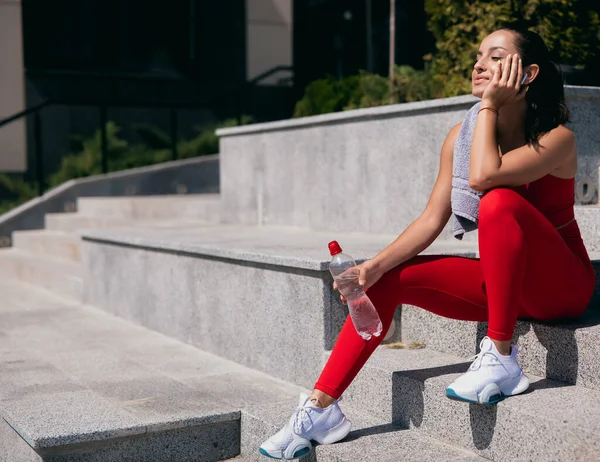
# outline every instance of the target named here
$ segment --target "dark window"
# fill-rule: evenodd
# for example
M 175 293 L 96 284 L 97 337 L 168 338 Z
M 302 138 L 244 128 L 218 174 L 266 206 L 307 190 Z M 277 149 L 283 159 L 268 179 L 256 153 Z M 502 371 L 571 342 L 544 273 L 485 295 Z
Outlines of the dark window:
M 361 69 L 368 70 L 367 57 L 367 35 L 366 12 L 367 0 L 296 0 L 294 4 L 294 64 L 297 83 L 302 87 L 311 81 L 328 74 L 340 77 L 356 74 Z M 426 16 L 424 9 L 424 0 L 396 0 L 396 63 L 410 65 L 416 68 L 423 68 L 422 56 L 434 50 L 435 42 L 431 34 L 427 31 Z M 387 76 L 389 67 L 389 0 L 371 0 L 371 35 L 372 45 L 371 52 L 372 66 L 371 71 Z
M 107 72 L 130 72 L 139 74 L 192 76 L 204 80 L 237 80 L 245 78 L 245 53 L 246 45 L 244 0 L 177 0 L 169 2 L 154 2 L 143 0 L 23 0 L 23 18 L 25 65 L 28 70 L 41 70 Z

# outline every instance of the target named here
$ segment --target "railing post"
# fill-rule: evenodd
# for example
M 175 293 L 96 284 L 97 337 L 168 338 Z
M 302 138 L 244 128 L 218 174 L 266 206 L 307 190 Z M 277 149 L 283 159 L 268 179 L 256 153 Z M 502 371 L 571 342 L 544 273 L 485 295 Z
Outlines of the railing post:
M 178 117 L 177 110 L 171 107 L 170 112 L 170 123 L 171 141 L 172 159 L 177 161 L 178 157 L 177 145 L 178 137 Z
M 107 134 L 106 130 L 107 126 L 107 110 L 106 106 L 100 106 L 100 122 L 101 144 L 101 155 L 102 169 L 102 173 L 106 174 L 108 171 L 108 157 Z
M 238 91 L 236 104 L 237 102 L 237 120 L 238 126 L 241 126 L 243 117 L 244 109 L 244 104 L 245 94 L 247 87 L 250 87 L 250 84 L 243 82 L 240 86 Z
M 46 187 L 45 183 L 44 166 L 43 158 L 42 135 L 42 123 L 40 114 L 39 110 L 34 113 L 34 127 L 35 149 L 36 169 L 38 186 L 39 194 L 40 196 L 44 194 Z

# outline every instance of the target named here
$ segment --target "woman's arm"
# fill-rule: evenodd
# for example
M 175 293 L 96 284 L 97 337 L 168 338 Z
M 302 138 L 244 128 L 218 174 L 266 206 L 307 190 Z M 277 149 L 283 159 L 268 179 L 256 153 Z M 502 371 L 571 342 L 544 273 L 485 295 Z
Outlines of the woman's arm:
M 439 236 L 451 215 L 451 206 L 450 202 L 452 183 L 453 150 L 461 125 L 461 123 L 451 129 L 445 140 L 441 150 L 439 173 L 426 207 L 421 215 L 392 243 L 370 261 L 375 267 L 382 274 L 415 256 L 424 250 Z
M 480 112 L 477 117 L 470 153 L 470 187 L 476 190 L 483 191 L 499 186 L 517 186 L 529 183 L 557 170 L 566 163 L 571 162 L 576 155 L 575 138 L 570 130 L 560 125 L 539 139 L 539 149 L 528 145 L 506 152 L 501 158 L 498 150 L 497 127 L 500 107 L 521 101 L 525 98 L 525 92 L 521 91 L 521 83 L 523 74 L 522 61 L 517 54 L 507 56 L 506 64 L 499 62 L 494 71 L 494 76 L 483 94 Z
M 482 111 L 477 118 L 474 137 L 471 149 L 470 185 L 474 190 L 483 191 L 499 186 L 518 186 L 532 182 L 556 170 L 567 161 L 571 160 L 576 153 L 575 140 L 573 133 L 567 128 L 561 125 L 548 133 L 540 139 L 540 146 L 538 150 L 530 146 L 525 146 L 512 150 L 500 157 L 497 146 L 497 138 L 496 133 L 497 115 L 490 111 Z

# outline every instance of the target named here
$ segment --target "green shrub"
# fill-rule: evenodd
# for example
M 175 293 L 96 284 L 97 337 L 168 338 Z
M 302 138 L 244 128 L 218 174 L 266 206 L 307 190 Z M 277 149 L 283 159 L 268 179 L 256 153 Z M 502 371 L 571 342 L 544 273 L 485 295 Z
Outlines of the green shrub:
M 559 64 L 569 64 L 578 67 L 592 66 L 600 60 L 600 0 L 425 0 L 425 9 L 428 16 L 428 27 L 435 37 L 437 51 L 434 57 L 425 56 L 426 65 L 424 71 L 419 71 L 407 66 L 400 66 L 396 68 L 393 92 L 390 96 L 388 78 L 360 71 L 359 75 L 339 80 L 329 77 L 315 81 L 308 85 L 302 99 L 296 104 L 294 118 L 353 109 L 467 94 L 471 92 L 470 78 L 479 44 L 489 33 L 508 23 L 519 23 L 537 32 L 543 37 Z
M 390 95 L 389 78 L 363 71 L 357 76 L 353 76 L 338 80 L 330 77 L 313 82 L 307 86 L 304 97 L 296 105 L 294 117 L 301 117 L 361 108 L 374 107 L 389 104 L 393 104 L 431 99 L 439 96 L 440 92 L 439 86 L 433 80 L 431 74 L 431 65 L 427 64 L 424 71 L 416 70 L 409 66 L 396 66 L 393 91 Z
M 389 84 L 388 79 L 379 75 L 369 73 L 362 70 L 357 78 L 352 78 L 346 79 L 352 83 L 347 84 L 348 98 L 344 102 L 342 110 L 350 110 L 354 109 L 381 106 L 389 103 Z M 354 88 L 349 86 L 354 84 Z M 339 87 L 343 90 L 343 86 Z
M 172 160 L 171 143 L 171 137 L 159 128 L 148 124 L 135 124 L 134 128 L 142 141 L 138 143 L 130 143 L 119 137 L 120 127 L 110 120 L 107 124 L 108 166 L 110 172 L 151 165 Z M 100 174 L 102 170 L 101 159 L 101 130 L 97 130 L 92 137 L 86 138 L 79 136 L 74 136 L 70 145 L 78 151 L 67 155 L 62 160 L 59 170 L 50 177 L 49 185 L 53 187 L 72 179 Z M 197 135 L 190 139 L 184 139 L 178 140 L 178 158 L 190 158 L 205 155 L 218 153 L 219 148 L 218 139 L 215 133 L 216 128 L 236 126 L 238 120 L 232 119 L 221 123 L 195 127 Z M 252 118 L 245 115 L 242 119 L 242 124 L 252 123 Z
M 137 124 L 133 126 L 141 140 L 141 143 L 130 143 L 119 137 L 120 129 L 114 122 L 108 121 L 106 128 L 108 151 L 108 167 L 111 172 L 151 165 L 172 160 L 171 137 L 159 128 L 148 124 Z M 101 134 L 99 129 L 89 138 L 78 135 L 72 137 L 70 144 L 71 153 L 63 157 L 59 170 L 49 177 L 49 186 L 54 187 L 72 179 L 96 175 L 102 173 Z M 190 139 L 178 139 L 178 157 L 183 159 L 218 153 L 219 145 L 215 131 L 219 128 L 232 127 L 238 125 L 237 119 L 229 119 L 220 123 L 194 127 L 196 135 Z M 0 174 L 0 183 L 14 198 L 0 203 L 0 214 L 38 196 L 38 185 L 21 179 Z M 242 116 L 242 124 L 248 124 L 254 120 L 249 116 Z
M 12 197 L 11 199 L 3 200 L 0 204 L 0 215 L 38 196 L 38 185 L 34 182 L 29 182 L 19 177 L 14 177 L 4 174 L 0 174 L 0 184 L 5 190 L 9 192 Z
M 587 0 L 478 0 L 425 0 L 425 8 L 429 17 L 427 25 L 436 38 L 437 51 L 432 67 L 435 83 L 440 86 L 443 97 L 470 93 L 471 89 L 470 77 L 479 44 L 487 34 L 508 23 L 518 22 L 540 34 L 559 63 L 581 66 L 591 63 L 600 58 L 600 41 L 597 35 L 600 29 L 599 15 L 600 2 Z
M 294 117 L 302 117 L 314 115 L 342 111 L 353 100 L 360 99 L 359 90 L 359 78 L 355 76 L 338 80 L 331 76 L 326 77 L 326 78 L 314 81 L 307 86 L 304 97 L 296 105 L 294 113 Z
M 133 124 L 133 128 L 142 141 L 143 144 L 152 149 L 170 149 L 171 145 L 171 136 L 169 135 L 159 128 L 150 124 Z
M 441 88 L 433 78 L 431 64 L 427 62 L 423 71 L 416 70 L 409 66 L 401 66 L 396 68 L 394 89 L 396 93 L 393 98 L 394 102 L 398 103 L 420 101 L 438 98 L 441 96 Z
M 66 155 L 62 160 L 59 170 L 49 178 L 49 185 L 53 187 L 69 180 L 99 174 L 102 172 L 101 155 L 101 134 L 99 128 L 91 138 L 75 137 L 72 144 L 80 143 L 81 147 L 80 152 Z M 109 165 L 116 163 L 123 163 L 129 151 L 129 144 L 118 137 L 120 129 L 114 122 L 108 121 L 106 129 Z

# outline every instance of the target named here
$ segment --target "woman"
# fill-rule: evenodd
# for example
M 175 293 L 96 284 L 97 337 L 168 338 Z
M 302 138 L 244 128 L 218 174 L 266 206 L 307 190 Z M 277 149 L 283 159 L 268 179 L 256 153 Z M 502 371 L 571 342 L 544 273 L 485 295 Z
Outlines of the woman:
M 563 125 L 568 121 L 561 73 L 552 62 L 543 40 L 534 32 L 505 28 L 491 34 L 482 41 L 472 73 L 472 93 L 481 99 L 470 143 L 469 185 L 473 190 L 483 192 L 479 205 L 478 232 L 480 259 L 446 256 L 417 256 L 436 239 L 452 215 L 451 203 L 453 152 L 461 124 L 451 129 L 442 147 L 439 174 L 424 212 L 394 242 L 372 259 L 360 265 L 359 283 L 363 285 L 378 311 L 383 324 L 382 336 L 366 341 L 357 335 L 351 320 L 347 319 L 330 357 L 310 397 L 302 396 L 299 408 L 285 427 L 261 446 L 260 452 L 271 457 L 290 459 L 309 453 L 312 439 L 322 444 L 342 440 L 352 427 L 339 408 L 338 400 L 386 334 L 397 306 L 403 303 L 414 305 L 446 317 L 488 323 L 488 332 L 481 344 L 481 351 L 467 372 L 446 388 L 447 397 L 471 402 L 493 404 L 506 397 L 524 392 L 530 383 L 517 362 L 517 348 L 510 343 L 518 317 L 545 320 L 580 316 L 591 298 L 595 282 L 594 272 L 574 217 L 574 178 L 578 169 L 574 134 Z

